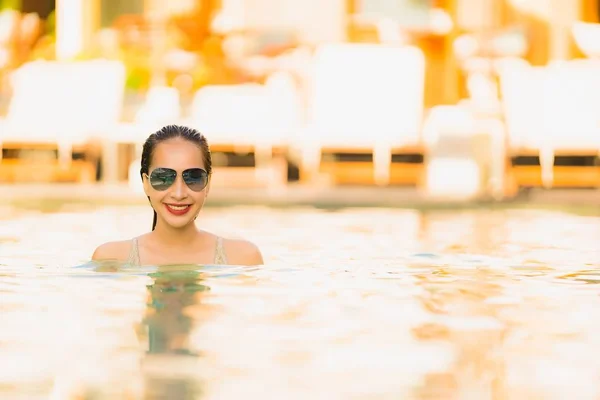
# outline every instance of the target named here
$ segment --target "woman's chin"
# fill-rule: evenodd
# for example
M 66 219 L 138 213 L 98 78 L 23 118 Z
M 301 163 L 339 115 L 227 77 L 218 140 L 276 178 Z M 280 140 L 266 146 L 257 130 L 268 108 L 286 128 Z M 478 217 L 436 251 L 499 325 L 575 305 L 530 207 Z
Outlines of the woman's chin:
M 163 219 L 167 226 L 173 229 L 182 229 L 195 224 L 194 218 L 190 218 L 189 216 L 181 217 L 177 217 L 170 215 L 169 216 L 165 216 Z

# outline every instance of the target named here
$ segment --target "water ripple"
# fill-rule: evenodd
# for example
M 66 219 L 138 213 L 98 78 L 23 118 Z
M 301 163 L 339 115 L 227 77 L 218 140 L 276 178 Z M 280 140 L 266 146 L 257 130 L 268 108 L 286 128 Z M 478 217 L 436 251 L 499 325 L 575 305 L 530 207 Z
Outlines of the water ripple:
M 540 211 L 511 211 L 419 212 L 408 210 L 350 210 L 331 212 L 307 209 L 234 208 L 205 210 L 199 224 L 222 235 L 248 237 L 261 246 L 267 262 L 265 266 L 178 265 L 134 267 L 115 262 L 89 262 L 89 257 L 97 243 L 140 235 L 148 226 L 147 208 L 124 207 L 49 214 L 20 213 L 2 221 L 0 240 L 0 398 L 55 399 L 175 398 L 190 399 L 260 398 L 265 399 L 444 399 L 473 398 L 516 399 L 598 399 L 600 392 L 595 382 L 600 374 L 600 361 L 595 355 L 600 349 L 600 298 L 597 285 L 600 281 L 599 218 Z M 52 232 L 40 230 L 39 226 L 52 227 Z

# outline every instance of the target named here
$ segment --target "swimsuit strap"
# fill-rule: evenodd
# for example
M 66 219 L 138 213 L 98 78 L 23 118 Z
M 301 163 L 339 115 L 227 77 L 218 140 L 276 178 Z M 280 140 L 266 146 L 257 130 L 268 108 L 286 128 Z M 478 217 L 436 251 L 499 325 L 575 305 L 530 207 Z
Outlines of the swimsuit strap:
M 227 259 L 224 248 L 223 244 L 223 240 L 222 237 L 218 236 L 216 241 L 215 254 L 214 263 L 217 264 L 227 264 Z
M 137 237 L 132 239 L 132 243 L 129 255 L 127 262 L 128 265 L 133 266 L 141 266 L 139 251 L 138 241 Z

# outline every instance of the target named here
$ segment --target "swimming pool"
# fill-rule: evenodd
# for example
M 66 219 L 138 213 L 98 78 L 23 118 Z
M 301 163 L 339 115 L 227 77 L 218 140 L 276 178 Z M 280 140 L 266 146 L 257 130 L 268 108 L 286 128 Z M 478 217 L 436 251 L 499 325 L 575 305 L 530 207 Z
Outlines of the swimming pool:
M 15 399 L 250 399 L 598 399 L 599 393 L 600 359 L 597 355 L 600 348 L 600 218 L 553 211 L 525 210 L 429 211 L 373 209 L 318 210 L 309 208 L 275 209 L 256 207 L 208 208 L 203 213 L 198 224 L 219 234 L 247 237 L 261 246 L 267 265 L 258 268 L 182 266 L 136 269 L 86 263 L 96 245 L 107 240 L 122 239 L 146 232 L 153 216 L 147 207 L 106 207 L 49 213 L 11 209 L 0 211 L 0 398 Z

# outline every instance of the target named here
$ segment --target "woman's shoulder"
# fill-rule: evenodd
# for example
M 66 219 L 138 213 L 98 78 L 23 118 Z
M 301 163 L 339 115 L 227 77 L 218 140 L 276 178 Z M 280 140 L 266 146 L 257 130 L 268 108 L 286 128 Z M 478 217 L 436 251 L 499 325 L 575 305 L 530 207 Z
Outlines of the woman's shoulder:
M 98 246 L 95 250 L 92 256 L 92 260 L 127 260 L 129 256 L 131 249 L 132 244 L 132 240 L 124 240 L 120 241 L 113 241 L 104 243 Z
M 223 238 L 223 247 L 228 259 L 228 263 L 234 265 L 261 265 L 264 263 L 262 254 L 258 246 L 254 243 L 248 240 L 242 239 Z

